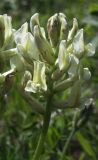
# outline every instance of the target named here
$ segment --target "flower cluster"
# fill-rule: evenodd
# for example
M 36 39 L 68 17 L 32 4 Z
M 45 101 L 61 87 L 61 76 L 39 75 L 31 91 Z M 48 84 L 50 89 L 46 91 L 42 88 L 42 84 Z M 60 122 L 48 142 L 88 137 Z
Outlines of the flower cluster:
M 63 91 L 67 88 L 72 86 L 76 88 L 80 86 L 81 80 L 87 80 L 90 78 L 91 74 L 88 68 L 84 68 L 82 63 L 82 59 L 88 56 L 93 56 L 95 52 L 94 46 L 91 43 L 85 44 L 84 39 L 84 34 L 83 29 L 78 29 L 78 22 L 76 18 L 73 18 L 73 27 L 69 30 L 67 22 L 66 17 L 63 13 L 57 13 L 48 19 L 47 26 L 47 34 L 44 28 L 40 25 L 39 18 L 39 14 L 37 13 L 31 17 L 29 26 L 27 22 L 22 25 L 20 29 L 16 30 L 12 29 L 11 20 L 10 16 L 4 15 L 0 16 L 0 54 L 0 58 L 9 59 L 11 68 L 11 70 L 4 73 L 0 74 L 0 84 L 2 84 L 7 76 L 13 72 L 24 72 L 24 78 L 23 82 L 24 90 L 28 92 L 39 93 L 45 92 L 49 91 L 49 87 L 50 79 L 52 82 L 53 90 L 54 92 Z

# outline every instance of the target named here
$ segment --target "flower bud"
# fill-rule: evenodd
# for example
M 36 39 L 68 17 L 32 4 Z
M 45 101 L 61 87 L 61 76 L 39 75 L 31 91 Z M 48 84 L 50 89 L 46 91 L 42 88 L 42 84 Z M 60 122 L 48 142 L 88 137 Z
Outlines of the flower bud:
M 10 65 L 12 69 L 14 69 L 19 72 L 24 71 L 26 67 L 25 66 L 25 62 L 22 56 L 18 54 L 17 54 L 11 58 L 10 61 Z
M 73 77 L 66 79 L 60 82 L 54 86 L 54 92 L 58 92 L 63 91 L 71 87 L 77 79 L 77 77 Z
M 95 47 L 92 43 L 88 43 L 85 47 L 86 53 L 87 51 L 86 55 L 89 57 L 93 56 L 95 53 Z
M 3 14 L 5 15 L 0 15 L 0 48 L 7 48 L 11 42 L 12 40 L 12 30 L 11 17 L 7 16 L 7 14 Z
M 73 52 L 78 58 L 82 58 L 80 57 L 83 56 L 84 48 L 85 50 L 84 46 L 84 42 L 83 33 L 83 29 L 82 29 L 78 30 L 78 31 L 75 36 L 73 42 Z
M 47 23 L 47 26 L 48 36 L 50 40 L 51 45 L 55 47 L 56 47 L 59 41 L 60 33 L 60 27 L 61 27 L 58 15 L 57 13 L 55 14 L 51 17 L 49 19 Z
M 3 59 L 4 60 L 10 59 L 12 57 L 17 54 L 17 48 L 13 48 L 8 50 L 2 51 L 1 50 L 0 55 Z
M 29 33 L 26 33 L 23 37 L 21 41 L 21 44 L 19 44 L 18 43 L 17 48 L 19 52 L 24 58 L 27 62 L 32 63 L 34 59 L 35 60 L 39 60 L 39 50 L 37 48 L 36 44 L 35 39 L 32 34 L 28 32 Z
M 66 35 L 67 31 L 66 33 L 67 25 L 66 16 L 62 13 L 60 13 L 56 14 L 58 13 L 55 14 L 51 17 L 49 19 L 47 24 L 48 36 L 50 40 L 50 42 L 54 48 L 55 47 L 58 45 L 59 41 L 65 39 L 66 37 Z
M 35 26 L 34 29 L 34 35 L 35 41 L 40 53 L 41 53 L 42 56 L 44 60 L 45 60 L 50 64 L 54 64 L 55 59 L 54 58 L 54 54 L 52 49 L 50 45 L 46 39 L 42 36 L 39 26 Z
M 61 78 L 64 74 L 65 71 L 63 69 L 63 71 L 58 68 L 52 73 L 51 79 L 52 77 L 52 80 L 56 81 Z
M 60 40 L 66 39 L 67 35 L 67 24 L 66 17 L 63 13 L 59 13 L 59 18 L 61 26 L 60 31 Z
M 76 18 L 73 18 L 73 26 L 71 30 L 70 30 L 68 34 L 68 38 L 67 40 L 69 43 L 72 39 L 73 40 L 74 37 L 78 29 L 78 23 Z
M 66 45 L 66 41 L 64 40 L 62 40 L 59 47 L 58 60 L 58 62 L 60 70 L 67 70 L 69 66 L 70 62 L 70 58 L 71 59 L 69 54 L 67 52 Z
M 70 56 L 71 58 L 70 66 L 68 70 L 69 77 L 73 77 L 77 76 L 79 64 L 79 62 L 78 58 L 71 54 Z
M 36 93 L 42 91 L 46 91 L 47 89 L 46 81 L 45 72 L 45 64 L 42 62 L 40 62 L 34 61 L 34 70 L 33 77 L 33 81 L 29 80 L 27 83 L 26 87 L 25 88 L 26 91 Z
M 31 17 L 30 22 L 30 27 L 32 34 L 34 31 L 34 27 L 35 25 L 39 25 L 39 15 L 40 14 L 36 13 Z

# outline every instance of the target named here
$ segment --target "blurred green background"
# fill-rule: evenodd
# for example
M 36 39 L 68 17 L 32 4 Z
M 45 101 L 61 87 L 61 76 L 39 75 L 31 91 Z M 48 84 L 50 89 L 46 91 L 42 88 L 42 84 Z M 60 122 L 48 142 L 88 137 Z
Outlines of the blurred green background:
M 98 160 L 98 0 L 74 0 L 76 1 L 70 0 L 2 0 L 0 3 L 0 14 L 6 13 L 12 17 L 12 23 L 14 28 L 17 29 L 26 21 L 29 22 L 31 16 L 36 12 L 40 13 L 40 20 L 42 25 L 46 28 L 47 19 L 52 15 L 58 12 L 62 12 L 66 14 L 67 20 L 69 24 L 69 29 L 72 25 L 72 20 L 75 16 L 79 22 L 79 28 L 84 28 L 84 32 L 85 42 L 91 42 L 95 45 L 96 49 L 96 53 L 93 58 L 89 58 L 84 62 L 87 67 L 89 67 L 92 74 L 92 76 L 88 83 L 83 86 L 83 95 L 81 96 L 88 98 L 92 97 L 95 103 L 95 107 L 92 113 L 91 113 L 89 121 L 85 125 L 85 126 L 78 131 L 73 138 L 68 149 L 67 153 L 66 160 Z M 40 134 L 40 130 L 42 125 L 42 116 L 34 112 L 28 103 L 26 103 L 20 95 L 18 89 L 19 81 L 18 77 L 14 79 L 14 83 L 13 87 L 9 81 L 9 86 L 6 86 L 7 92 L 2 90 L 4 97 L 0 94 L 0 160 L 30 160 L 32 156 Z M 52 117 L 51 124 L 45 145 L 45 150 L 43 150 L 43 154 L 40 160 L 59 160 L 60 154 L 62 150 L 64 143 L 69 135 L 72 124 L 72 118 L 73 110 L 71 111 L 59 112 L 55 113 L 58 115 Z

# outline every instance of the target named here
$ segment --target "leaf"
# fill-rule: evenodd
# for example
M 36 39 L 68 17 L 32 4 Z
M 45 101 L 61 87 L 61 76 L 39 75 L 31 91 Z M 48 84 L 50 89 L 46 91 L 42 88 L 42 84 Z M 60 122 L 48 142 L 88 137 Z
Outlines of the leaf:
M 80 144 L 83 148 L 86 153 L 91 157 L 94 159 L 92 160 L 97 160 L 96 156 L 92 147 L 87 139 L 78 131 L 76 134 L 76 136 Z

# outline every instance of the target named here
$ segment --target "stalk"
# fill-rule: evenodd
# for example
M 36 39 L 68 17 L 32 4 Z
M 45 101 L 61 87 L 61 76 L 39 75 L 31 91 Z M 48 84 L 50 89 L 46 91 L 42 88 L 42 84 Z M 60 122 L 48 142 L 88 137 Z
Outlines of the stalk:
M 51 118 L 51 104 L 52 96 L 51 94 L 48 98 L 46 107 L 46 111 L 44 117 L 43 125 L 42 132 L 40 136 L 36 150 L 32 160 L 39 160 L 40 156 L 42 152 L 43 148 L 47 133 L 49 127 L 49 123 Z
M 75 132 L 75 128 L 73 128 L 69 136 L 70 137 L 68 137 L 63 149 L 62 155 L 60 160 L 66 160 L 65 157 L 66 156 L 66 152 L 67 150 L 71 140 Z

